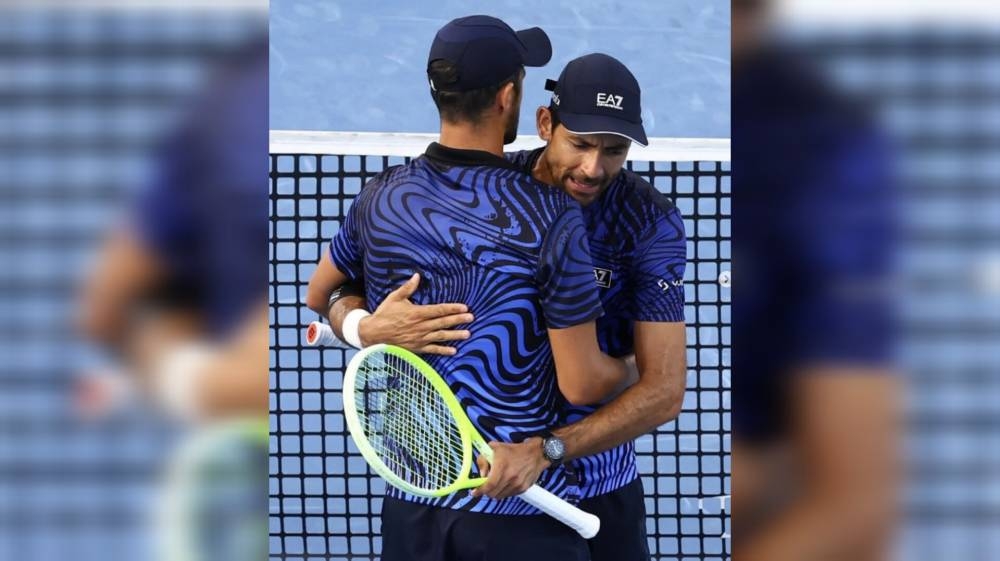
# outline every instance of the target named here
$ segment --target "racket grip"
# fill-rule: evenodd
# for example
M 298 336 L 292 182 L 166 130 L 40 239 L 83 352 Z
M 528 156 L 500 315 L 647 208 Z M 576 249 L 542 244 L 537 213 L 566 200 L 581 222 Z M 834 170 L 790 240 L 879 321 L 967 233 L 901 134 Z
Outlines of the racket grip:
M 306 332 L 306 344 L 309 346 L 327 346 L 337 344 L 337 339 L 331 327 L 323 322 L 315 321 L 311 322 Z
M 521 499 L 577 531 L 584 539 L 589 539 L 595 536 L 600 528 L 600 519 L 594 515 L 586 512 L 567 502 L 545 489 L 537 485 L 534 485 L 520 495 Z

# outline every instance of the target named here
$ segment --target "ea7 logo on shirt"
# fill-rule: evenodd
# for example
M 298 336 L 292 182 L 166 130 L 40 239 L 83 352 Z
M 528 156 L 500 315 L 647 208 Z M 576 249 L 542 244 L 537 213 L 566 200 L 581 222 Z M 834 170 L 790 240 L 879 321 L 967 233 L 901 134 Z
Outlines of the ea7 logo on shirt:
M 683 280 L 680 279 L 668 281 L 663 279 L 659 279 L 657 284 L 661 288 L 662 292 L 667 292 L 673 287 L 683 287 Z
M 618 110 L 623 110 L 622 106 L 623 96 L 604 93 L 597 93 L 596 104 L 599 107 L 603 107 L 612 108 Z
M 604 288 L 610 288 L 611 284 L 612 276 L 612 271 L 608 269 L 598 268 L 594 267 L 594 273 L 595 279 L 597 286 Z

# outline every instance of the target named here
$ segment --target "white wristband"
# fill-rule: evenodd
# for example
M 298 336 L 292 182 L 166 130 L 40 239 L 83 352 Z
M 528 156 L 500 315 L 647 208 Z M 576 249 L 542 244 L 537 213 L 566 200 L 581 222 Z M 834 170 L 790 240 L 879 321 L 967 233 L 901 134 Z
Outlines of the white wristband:
M 170 414 L 183 420 L 190 421 L 197 420 L 201 414 L 201 405 L 197 387 L 197 382 L 205 365 L 213 358 L 214 352 L 208 345 L 196 343 L 187 343 L 169 352 L 160 362 L 156 369 L 154 382 L 157 402 Z
M 360 339 L 359 330 L 359 325 L 362 319 L 372 314 L 361 308 L 350 311 L 345 317 L 342 327 L 342 332 L 345 341 L 356 348 L 361 349 L 363 346 Z

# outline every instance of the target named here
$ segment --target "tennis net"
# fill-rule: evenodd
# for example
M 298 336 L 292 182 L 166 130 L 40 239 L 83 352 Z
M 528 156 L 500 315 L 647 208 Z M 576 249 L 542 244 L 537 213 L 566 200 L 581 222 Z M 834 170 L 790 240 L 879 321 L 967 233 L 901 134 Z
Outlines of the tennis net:
M 270 548 L 272 559 L 323 559 L 338 560 L 378 558 L 381 546 L 378 516 L 385 484 L 369 470 L 351 442 L 343 419 L 340 395 L 342 374 L 351 351 L 304 347 L 301 327 L 318 318 L 301 303 L 305 287 L 326 244 L 335 233 L 363 184 L 377 173 L 421 153 L 435 137 L 416 134 L 340 133 L 272 131 L 270 157 L 270 333 L 271 353 Z M 688 388 L 681 417 L 637 441 L 638 463 L 646 491 L 647 527 L 653 559 L 693 558 L 716 560 L 729 559 L 730 417 L 730 304 L 729 295 L 731 190 L 728 139 L 653 139 L 649 148 L 632 148 L 628 166 L 674 200 L 686 220 L 689 262 L 685 279 L 686 293 Z M 519 139 L 513 149 L 537 146 L 538 140 Z

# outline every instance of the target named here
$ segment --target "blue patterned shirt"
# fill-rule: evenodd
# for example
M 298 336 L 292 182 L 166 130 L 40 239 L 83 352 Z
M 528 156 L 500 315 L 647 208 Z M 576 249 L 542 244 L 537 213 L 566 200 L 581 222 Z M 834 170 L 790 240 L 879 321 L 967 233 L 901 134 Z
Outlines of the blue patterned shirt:
M 475 317 L 469 339 L 457 343 L 455 356 L 425 355 L 425 359 L 445 378 L 486 440 L 518 441 L 560 424 L 568 405 L 558 389 L 547 329 L 568 327 L 596 320 L 602 313 L 580 206 L 562 191 L 538 183 L 502 158 L 482 152 L 448 149 L 434 142 L 423 156 L 381 173 L 363 188 L 330 246 L 330 259 L 352 280 L 364 278 L 367 303 L 371 310 L 415 272 L 421 273 L 421 286 L 411 300 L 418 304 L 465 302 Z M 390 488 L 389 495 L 429 505 L 500 514 L 534 514 L 538 511 L 516 497 L 499 501 L 485 497 L 473 499 L 466 492 L 435 499 L 412 496 Z M 544 471 L 539 484 L 564 498 L 578 494 L 561 467 Z
M 598 199 L 582 209 L 593 260 L 593 279 L 600 291 L 600 299 L 606 314 L 597 320 L 598 339 L 602 350 L 613 357 L 634 353 L 634 322 L 684 322 L 684 292 L 683 281 L 686 265 L 686 237 L 682 217 L 673 202 L 633 172 L 623 169 Z M 612 449 L 576 460 L 572 464 L 583 498 L 598 496 L 615 490 L 637 479 L 634 443 L 629 442 Z M 507 154 L 509 160 L 529 173 L 544 149 Z M 594 412 L 597 406 L 567 406 L 561 425 L 573 423 Z

